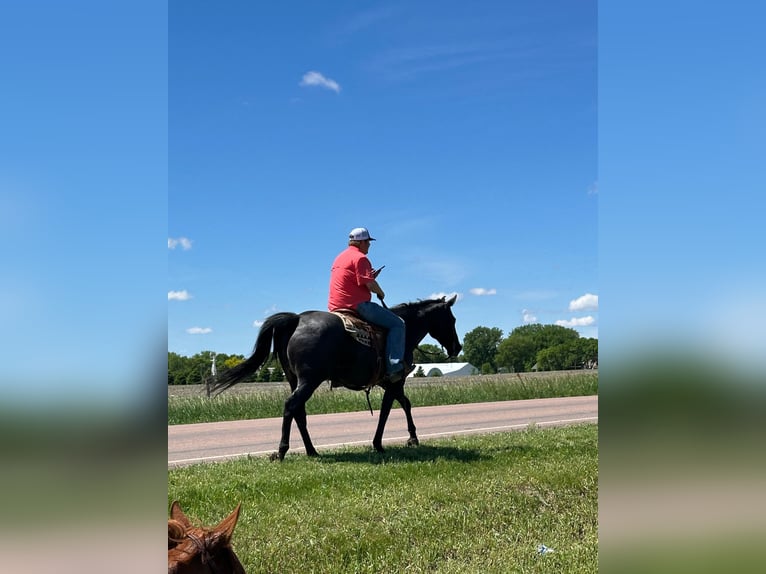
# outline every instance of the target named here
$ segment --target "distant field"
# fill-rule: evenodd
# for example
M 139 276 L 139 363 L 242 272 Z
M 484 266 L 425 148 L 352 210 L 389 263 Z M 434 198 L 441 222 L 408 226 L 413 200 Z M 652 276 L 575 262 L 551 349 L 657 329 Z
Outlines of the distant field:
M 408 379 L 405 389 L 414 406 L 427 406 L 538 398 L 593 395 L 598 394 L 598 370 L 586 370 L 473 376 L 467 377 L 437 377 Z M 285 398 L 290 394 L 289 384 L 284 383 L 243 383 L 236 385 L 217 397 L 208 398 L 203 385 L 168 386 L 168 424 L 181 424 L 274 417 L 281 417 Z M 308 414 L 367 410 L 366 394 L 341 388 L 332 390 L 328 383 L 318 389 L 306 405 Z M 378 408 L 383 390 L 377 387 L 369 394 L 373 408 Z

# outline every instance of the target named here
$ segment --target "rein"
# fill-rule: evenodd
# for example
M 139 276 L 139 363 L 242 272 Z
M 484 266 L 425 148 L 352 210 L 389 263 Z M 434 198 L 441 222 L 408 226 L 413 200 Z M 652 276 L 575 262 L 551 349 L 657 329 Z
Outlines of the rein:
M 425 355 L 429 355 L 433 357 L 438 357 L 440 356 L 438 352 L 434 352 L 426 350 L 418 346 L 417 349 L 419 352 Z

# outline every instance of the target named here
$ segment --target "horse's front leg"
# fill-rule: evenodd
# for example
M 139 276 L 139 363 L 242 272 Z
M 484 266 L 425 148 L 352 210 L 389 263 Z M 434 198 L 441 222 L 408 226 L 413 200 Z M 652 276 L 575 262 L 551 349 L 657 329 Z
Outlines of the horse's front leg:
M 404 391 L 404 383 L 396 387 L 396 393 L 394 397 L 399 403 L 404 411 L 406 417 L 408 430 L 410 437 L 407 442 L 407 446 L 419 446 L 419 441 L 416 433 L 416 429 L 411 412 L 411 402 L 405 394 Z
M 378 423 L 375 435 L 373 441 L 373 446 L 378 453 L 383 453 L 384 449 L 382 445 L 382 438 L 385 426 L 390 413 L 394 398 L 394 394 L 391 392 L 390 388 L 386 388 L 382 400 Z

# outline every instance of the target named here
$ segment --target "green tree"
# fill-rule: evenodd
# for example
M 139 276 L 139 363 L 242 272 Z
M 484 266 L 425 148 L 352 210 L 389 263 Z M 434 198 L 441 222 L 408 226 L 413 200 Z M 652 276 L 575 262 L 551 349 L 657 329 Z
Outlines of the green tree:
M 498 328 L 490 328 L 479 326 L 465 334 L 463 344 L 463 355 L 467 361 L 476 367 L 482 368 L 485 363 L 489 364 L 493 373 L 497 371 L 496 357 L 499 345 L 503 336 L 502 330 Z
M 234 367 L 241 363 L 246 359 L 241 355 L 231 355 L 224 360 L 222 365 L 223 369 L 229 369 Z
M 426 376 L 422 366 L 418 366 L 418 367 L 413 376 L 414 377 L 422 378 Z
M 168 385 L 184 384 L 185 380 L 184 374 L 185 362 L 186 358 L 173 352 L 168 352 Z
M 530 337 L 534 342 L 538 350 L 555 346 L 579 338 L 579 333 L 574 329 L 552 324 L 530 324 L 515 328 L 508 337 L 516 335 Z
M 581 339 L 575 330 L 557 325 L 532 324 L 518 327 L 499 345 L 497 361 L 498 366 L 506 367 L 515 371 L 529 371 L 537 364 L 538 370 L 557 370 L 581 368 L 590 361 L 597 361 L 598 352 L 596 339 Z
M 537 347 L 532 337 L 516 334 L 512 334 L 501 342 L 498 347 L 497 358 L 497 366 L 504 367 L 513 372 L 523 372 L 531 370 L 536 360 Z
M 415 364 L 426 363 L 448 362 L 449 359 L 447 355 L 441 347 L 431 344 L 421 344 L 415 350 L 413 355 Z

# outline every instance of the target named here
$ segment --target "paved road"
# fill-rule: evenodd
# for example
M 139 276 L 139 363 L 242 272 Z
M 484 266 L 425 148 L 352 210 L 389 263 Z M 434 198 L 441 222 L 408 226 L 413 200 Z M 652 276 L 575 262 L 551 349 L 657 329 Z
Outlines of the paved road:
M 532 423 L 541 427 L 598 421 L 598 396 L 552 398 L 413 408 L 413 416 L 421 442 L 430 438 L 450 435 L 509 431 L 523 429 Z M 196 463 L 217 461 L 247 456 L 267 455 L 275 451 L 280 440 L 281 418 L 264 419 L 168 426 L 168 467 L 172 468 Z M 317 449 L 359 444 L 371 445 L 378 418 L 378 410 L 373 417 L 368 412 L 361 412 L 318 415 L 308 415 L 308 428 Z M 408 437 L 404 412 L 400 409 L 393 409 L 389 418 L 384 435 L 383 444 L 404 443 Z M 290 452 L 305 452 L 299 434 L 293 423 Z

